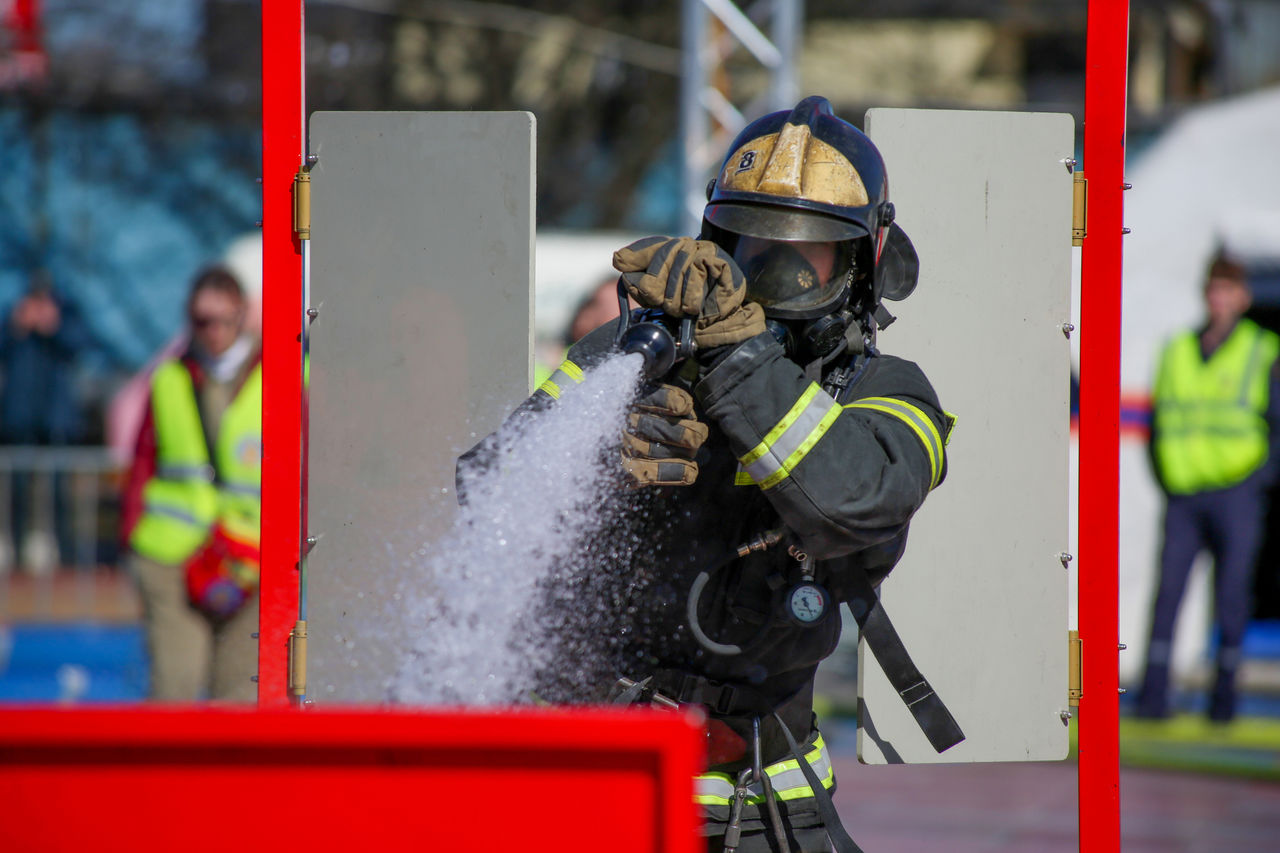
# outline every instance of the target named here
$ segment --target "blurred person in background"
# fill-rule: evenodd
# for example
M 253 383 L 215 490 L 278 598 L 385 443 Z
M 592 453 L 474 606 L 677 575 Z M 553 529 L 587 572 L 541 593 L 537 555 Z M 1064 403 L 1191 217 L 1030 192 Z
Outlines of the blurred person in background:
M 83 436 L 83 411 L 74 386 L 78 358 L 91 342 L 90 335 L 74 306 L 56 293 L 48 274 L 41 270 L 31 274 L 28 289 L 0 323 L 0 367 L 3 371 L 3 386 L 0 390 L 0 444 L 28 447 L 58 447 L 77 443 Z M 51 520 L 38 505 L 32 470 L 17 467 L 10 476 L 10 515 L 12 552 L 4 554 L 19 566 L 43 571 L 74 562 L 74 539 L 67 504 L 67 486 L 64 473 L 53 472 L 52 492 L 38 502 L 53 509 Z M 56 537 L 47 529 L 51 521 Z
M 618 317 L 619 311 L 616 276 L 609 275 L 602 280 L 580 298 L 559 341 L 549 345 L 545 344 L 540 347 L 535 368 L 534 388 L 538 387 L 550 377 L 556 368 L 564 359 L 569 347 L 594 329 Z
M 130 465 L 135 441 L 147 410 L 152 373 L 160 363 L 182 354 L 190 344 L 190 331 L 184 327 L 173 335 L 113 396 L 108 404 L 105 427 L 107 443 L 116 461 L 123 467 Z M 244 334 L 260 341 L 262 328 L 261 233 L 255 233 L 240 238 L 233 242 L 223 257 L 223 262 L 241 284 L 246 293 L 247 305 Z
M 261 352 L 256 338 L 245 333 L 247 299 L 238 279 L 224 267 L 211 267 L 195 277 L 187 304 L 190 344 L 180 356 L 163 361 L 152 374 L 150 402 L 138 438 L 122 504 L 122 532 L 130 569 L 141 591 L 151 667 L 152 699 L 186 701 L 204 698 L 254 702 L 257 649 L 260 500 L 261 464 Z
M 1244 317 L 1252 300 L 1243 265 L 1220 251 L 1207 269 L 1204 293 L 1208 319 L 1202 328 L 1184 331 L 1167 342 L 1160 359 L 1152 398 L 1153 416 L 1150 448 L 1156 478 L 1166 497 L 1162 552 L 1145 671 L 1138 699 L 1137 716 L 1156 719 L 1168 716 L 1171 651 L 1177 613 L 1194 559 L 1206 549 L 1213 557 L 1215 611 L 1219 633 L 1216 676 L 1207 713 L 1212 721 L 1225 722 L 1235 717 L 1237 701 L 1236 679 L 1243 637 L 1250 614 L 1253 570 L 1264 532 L 1267 490 L 1280 464 L 1280 398 L 1277 369 L 1280 338 Z

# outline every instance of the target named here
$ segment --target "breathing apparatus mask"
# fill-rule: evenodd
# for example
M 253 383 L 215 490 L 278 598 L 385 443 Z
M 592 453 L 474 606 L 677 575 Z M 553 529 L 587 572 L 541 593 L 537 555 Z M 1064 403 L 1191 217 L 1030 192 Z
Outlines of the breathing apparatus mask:
M 846 350 L 848 333 L 854 324 L 854 312 L 849 308 L 857 277 L 854 241 L 792 241 L 740 236 L 735 239 L 732 255 L 747 279 L 747 298 L 761 305 L 766 313 L 766 326 L 792 359 L 800 363 L 829 360 Z
M 747 279 L 746 298 L 761 305 L 765 313 L 767 329 L 792 359 L 802 364 L 830 361 L 848 348 L 852 337 L 856 349 L 861 349 L 862 331 L 851 305 L 859 300 L 850 298 L 857 288 L 856 241 L 788 241 L 720 233 L 717 242 L 727 249 L 732 246 L 731 256 Z M 643 354 L 645 375 L 652 378 L 666 374 L 676 362 L 692 355 L 692 318 L 674 320 L 653 309 L 627 310 L 626 294 L 620 279 L 618 295 L 620 312 L 628 321 L 620 325 L 615 343 L 623 352 Z

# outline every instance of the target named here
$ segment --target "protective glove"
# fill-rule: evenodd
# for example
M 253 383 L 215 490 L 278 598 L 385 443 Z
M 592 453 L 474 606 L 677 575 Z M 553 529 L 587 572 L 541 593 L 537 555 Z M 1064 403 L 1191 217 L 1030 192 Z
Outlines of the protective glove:
M 635 487 L 658 485 L 691 485 L 697 477 L 698 466 L 694 459 L 697 451 L 708 437 L 708 426 L 695 418 L 692 395 L 677 387 L 669 385 L 658 385 L 637 398 L 627 419 L 622 438 L 622 467 Z
M 746 290 L 745 278 L 730 256 L 714 243 L 690 238 L 647 237 L 613 253 L 613 266 L 620 272 L 626 289 L 641 306 L 658 309 L 673 318 L 696 317 L 694 340 L 698 347 L 704 349 L 739 343 L 766 331 L 762 306 L 744 301 Z

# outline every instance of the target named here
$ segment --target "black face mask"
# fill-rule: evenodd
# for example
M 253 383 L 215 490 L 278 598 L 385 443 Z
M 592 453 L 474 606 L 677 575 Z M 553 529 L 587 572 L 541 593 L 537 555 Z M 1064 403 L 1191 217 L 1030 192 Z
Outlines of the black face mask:
M 847 345 L 846 334 L 852 319 L 851 313 L 844 309 L 812 320 L 802 321 L 784 321 L 772 318 L 766 319 L 766 327 L 774 337 L 784 348 L 789 358 L 803 366 L 817 360 L 825 362 L 839 354 Z

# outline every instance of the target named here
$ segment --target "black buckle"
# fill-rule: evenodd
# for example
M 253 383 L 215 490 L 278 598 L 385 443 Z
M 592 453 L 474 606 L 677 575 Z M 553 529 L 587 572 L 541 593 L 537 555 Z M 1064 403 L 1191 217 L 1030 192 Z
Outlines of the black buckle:
M 716 713 L 724 715 L 729 714 L 733 706 L 733 700 L 737 691 L 732 685 L 724 684 L 720 684 L 719 689 L 720 693 L 713 706 Z
M 715 713 L 727 716 L 732 711 L 738 691 L 735 687 L 729 684 L 714 682 L 706 678 L 689 673 L 682 673 L 672 681 L 670 695 L 680 703 L 692 703 L 705 705 Z M 652 688 L 655 692 L 666 686 L 659 680 Z

